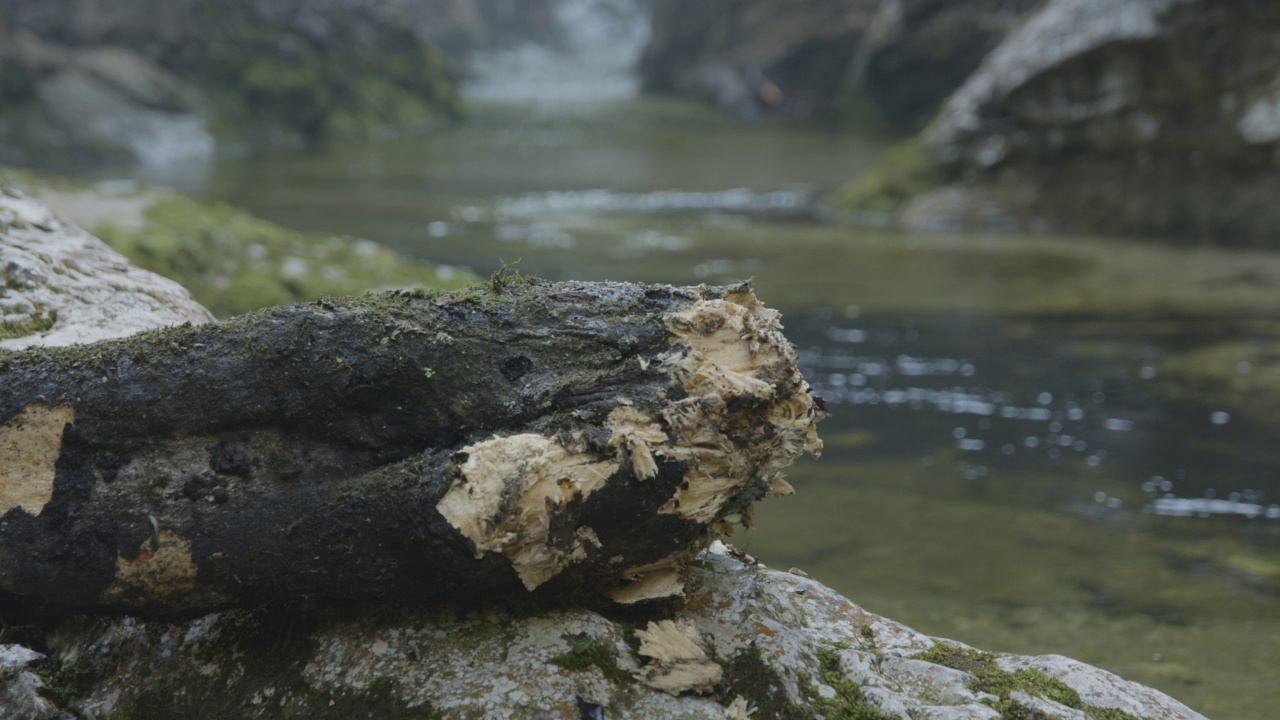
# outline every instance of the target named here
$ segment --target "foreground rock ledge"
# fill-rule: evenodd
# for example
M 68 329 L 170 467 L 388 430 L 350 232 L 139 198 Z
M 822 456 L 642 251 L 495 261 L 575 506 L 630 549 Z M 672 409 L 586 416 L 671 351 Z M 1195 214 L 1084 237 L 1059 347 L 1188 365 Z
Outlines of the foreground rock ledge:
M 864 610 L 812 579 L 761 567 L 717 544 L 691 570 L 688 603 L 657 621 L 633 614 L 622 620 L 584 609 L 564 609 L 523 617 L 490 612 L 362 610 L 357 617 L 290 606 L 231 611 L 178 623 L 127 618 L 66 620 L 48 636 L 47 660 L 16 646 L 0 650 L 0 660 L 13 668 L 0 682 L 0 708 L 34 720 L 92 717 L 101 720 L 159 717 L 198 720 L 217 718 L 581 718 L 598 707 L 609 720 L 693 718 L 754 718 L 845 718 L 915 720 L 1030 718 L 1045 720 L 1204 720 L 1202 716 L 1162 694 L 1099 669 L 1058 656 L 1003 656 L 928 637 Z M 42 681 L 28 663 L 58 689 L 35 694 Z
M 820 416 L 773 311 L 758 304 L 748 285 L 724 289 L 596 283 L 550 283 L 497 277 L 491 287 L 455 294 L 395 293 L 277 308 L 220 323 L 147 332 L 119 341 L 0 354 L 0 604 L 7 619 L 80 611 L 189 613 L 296 598 L 465 600 L 522 595 L 630 602 L 679 594 L 683 566 L 714 538 L 749 520 L 753 500 L 791 491 L 780 473 L 798 454 L 821 450 L 813 426 Z

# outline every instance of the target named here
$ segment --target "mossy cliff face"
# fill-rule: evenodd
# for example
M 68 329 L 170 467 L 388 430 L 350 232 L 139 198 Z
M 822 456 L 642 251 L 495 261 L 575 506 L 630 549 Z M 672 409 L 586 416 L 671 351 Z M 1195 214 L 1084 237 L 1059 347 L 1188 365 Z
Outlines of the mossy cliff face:
M 462 108 L 450 67 L 441 51 L 420 41 L 408 29 L 377 23 L 377 19 L 337 14 L 317 15 L 314 26 L 292 26 L 288 18 L 237 3 L 202 2 L 194 12 L 208 25 L 201 44 L 174 47 L 166 63 L 203 90 L 209 101 L 214 135 L 225 142 L 253 145 L 305 146 L 336 138 L 375 137 L 381 133 L 414 130 L 458 116 Z
M 343 2 L 267 2 L 260 0 L 131 0 L 113 4 L 109 13 L 84 0 L 17 0 L 6 7 L 6 23 L 0 26 L 0 99 L 8 109 L 0 127 L 0 160 L 30 163 L 138 158 L 145 163 L 185 161 L 214 152 L 213 137 L 222 150 L 249 150 L 265 146 L 299 147 L 339 138 L 372 137 L 427 128 L 459 116 L 462 109 L 450 64 L 428 33 L 419 32 L 426 8 Z

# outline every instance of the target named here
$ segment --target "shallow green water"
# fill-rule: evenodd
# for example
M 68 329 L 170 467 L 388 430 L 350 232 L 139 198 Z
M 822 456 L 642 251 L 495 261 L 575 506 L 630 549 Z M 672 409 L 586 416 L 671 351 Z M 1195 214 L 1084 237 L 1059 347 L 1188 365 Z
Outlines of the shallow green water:
M 805 371 L 833 413 L 821 428 L 828 452 L 790 473 L 799 495 L 761 505 L 756 530 L 734 540 L 772 566 L 801 568 L 871 609 L 928 632 L 999 651 L 1068 654 L 1164 690 L 1213 718 L 1269 718 L 1280 703 L 1280 486 L 1274 401 L 1280 397 L 1280 257 L 1169 248 L 1103 239 L 918 235 L 814 221 L 807 198 L 853 176 L 883 152 L 886 141 L 785 126 L 735 126 L 684 108 L 648 103 L 541 117 L 526 109 L 482 110 L 469 125 L 423 138 L 219 163 L 207 192 L 292 227 L 369 236 L 410 254 L 493 272 L 504 260 L 541 277 L 698 283 L 755 277 L 761 299 L 784 311 L 789 335 L 800 348 Z

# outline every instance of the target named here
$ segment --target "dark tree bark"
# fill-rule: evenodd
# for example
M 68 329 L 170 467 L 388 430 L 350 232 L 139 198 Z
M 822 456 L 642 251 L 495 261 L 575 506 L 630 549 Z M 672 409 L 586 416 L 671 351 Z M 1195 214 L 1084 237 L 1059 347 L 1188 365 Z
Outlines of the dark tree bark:
M 751 501 L 789 490 L 779 471 L 799 453 L 821 448 L 812 429 L 818 416 L 773 312 L 758 305 L 748 287 L 712 289 L 498 279 L 491 288 L 451 294 L 395 293 L 271 309 L 213 325 L 179 327 L 91 345 L 0 353 L 0 610 L 8 619 L 76 611 L 176 614 L 303 597 L 338 599 L 468 600 L 503 593 L 545 599 L 570 593 L 579 602 L 607 596 L 625 602 L 678 593 L 682 564 L 734 522 L 749 522 Z

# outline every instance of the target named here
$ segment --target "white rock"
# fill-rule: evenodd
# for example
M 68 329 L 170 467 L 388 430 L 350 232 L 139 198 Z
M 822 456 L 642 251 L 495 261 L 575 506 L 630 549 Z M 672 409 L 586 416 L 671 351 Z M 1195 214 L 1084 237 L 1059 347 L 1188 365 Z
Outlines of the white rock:
M 20 326 L 32 321 L 57 317 L 49 328 L 29 335 L 0 341 L 0 349 L 19 349 L 35 345 L 60 346 L 124 337 L 144 330 L 189 322 L 198 324 L 212 320 L 212 315 L 176 283 L 136 267 L 105 244 L 35 200 L 11 189 L 0 190 L 0 311 L 6 324 Z
M 1136 716 L 1155 718 L 1159 720 L 1180 719 L 1205 720 L 1203 716 L 1160 692 L 1131 681 L 1127 681 L 1112 673 L 1063 656 L 1047 655 L 1032 657 L 1005 656 L 997 661 L 1001 668 L 1012 672 L 1023 668 L 1037 668 L 1051 678 L 1060 680 L 1076 691 L 1086 705 L 1118 709 Z
M 0 645 L 0 717 L 27 720 L 74 720 L 72 715 L 63 712 L 39 694 L 44 684 L 36 674 L 25 669 L 27 665 L 46 656 L 19 645 Z
M 643 677 L 652 660 L 634 653 L 627 640 L 636 629 L 586 609 L 568 609 L 527 617 L 508 617 L 495 612 L 402 611 L 388 617 L 371 608 L 367 618 L 325 623 L 307 641 L 299 679 L 283 685 L 269 678 L 235 681 L 246 697 L 225 700 L 248 711 L 270 686 L 273 702 L 295 714 L 307 712 L 307 697 L 353 697 L 392 677 L 395 701 L 411 706 L 427 704 L 451 717 L 578 717 L 577 701 L 603 705 L 610 720 L 662 718 L 725 718 L 726 706 L 738 697 L 758 706 L 754 718 L 770 717 L 763 697 L 742 695 L 744 684 L 731 663 L 712 696 L 673 695 L 624 678 Z M 689 603 L 670 618 L 692 645 L 704 643 L 722 663 L 757 652 L 780 699 L 799 705 L 811 705 L 815 696 L 842 703 L 841 694 L 823 680 L 834 652 L 844 682 L 858 683 L 869 703 L 890 717 L 906 720 L 991 720 L 1000 714 L 984 702 L 995 697 L 972 689 L 973 676 L 911 656 L 934 647 L 935 640 L 871 613 L 813 580 L 739 561 L 727 555 L 707 553 L 691 574 Z M 141 688 L 165 686 L 222 693 L 253 659 L 226 641 L 227 634 L 244 631 L 235 625 L 224 628 L 226 614 L 172 625 L 162 621 L 111 620 L 101 634 L 66 638 L 59 652 L 69 657 L 112 659 L 104 676 L 78 704 L 102 720 L 117 717 Z M 1203 720 L 1202 716 L 1158 692 L 1066 658 L 1008 656 L 996 661 L 1003 671 L 1035 667 L 1073 687 L 1088 705 L 1121 709 L 1135 716 L 1167 720 Z M 1024 693 L 1016 699 L 1050 717 L 1079 720 L 1073 709 Z M 588 660 L 572 670 L 563 666 L 575 657 Z

